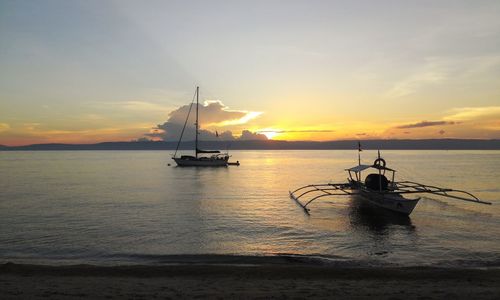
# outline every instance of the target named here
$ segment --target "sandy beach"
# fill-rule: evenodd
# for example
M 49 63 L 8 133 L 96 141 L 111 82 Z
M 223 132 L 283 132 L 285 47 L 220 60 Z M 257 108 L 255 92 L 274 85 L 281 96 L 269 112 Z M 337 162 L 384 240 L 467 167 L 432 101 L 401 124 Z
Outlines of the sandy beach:
M 498 299 L 500 295 L 500 269 L 450 269 L 428 268 L 344 268 L 340 267 L 290 264 L 264 265 L 206 265 L 200 264 L 190 265 L 148 266 L 119 266 L 109 267 L 86 265 L 60 266 L 26 265 L 7 263 L 0 266 L 0 299 L 172 299 L 195 298 L 236 298 L 251 299 L 258 298 L 299 299 L 312 298 L 401 299 Z

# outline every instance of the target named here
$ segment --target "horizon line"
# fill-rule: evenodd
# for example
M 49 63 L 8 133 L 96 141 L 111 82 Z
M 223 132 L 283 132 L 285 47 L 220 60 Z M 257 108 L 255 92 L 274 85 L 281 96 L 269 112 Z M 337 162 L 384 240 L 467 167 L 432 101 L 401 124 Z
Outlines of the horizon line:
M 271 142 L 306 143 L 323 143 L 338 142 L 361 141 L 359 142 L 368 141 L 453 141 L 500 141 L 500 138 L 492 138 L 488 139 L 482 138 L 402 138 L 385 138 L 361 139 L 354 138 L 350 139 L 326 140 L 317 141 L 319 140 L 285 140 L 271 139 L 263 140 L 259 139 L 239 140 L 240 139 L 232 140 L 199 140 L 199 142 L 213 142 L 217 143 L 224 142 Z M 123 140 L 121 141 L 107 141 L 88 143 L 70 143 L 58 142 L 38 143 L 14 145 L 0 144 L 0 147 L 22 147 L 40 145 L 95 145 L 109 143 L 176 143 L 179 141 L 166 141 L 144 140 Z M 181 143 L 188 143 L 195 142 L 195 140 L 189 140 L 185 141 L 181 141 Z

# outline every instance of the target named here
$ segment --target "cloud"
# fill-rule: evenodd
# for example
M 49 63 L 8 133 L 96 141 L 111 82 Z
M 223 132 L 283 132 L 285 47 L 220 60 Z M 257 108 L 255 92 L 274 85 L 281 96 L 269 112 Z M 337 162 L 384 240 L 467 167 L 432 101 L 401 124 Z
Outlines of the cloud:
M 482 120 L 491 119 L 498 119 L 500 116 L 500 106 L 490 106 L 486 107 L 471 107 L 455 108 L 451 110 L 449 115 L 442 119 L 448 120 L 452 119 L 455 120 L 459 120 L 464 121 L 482 119 Z
M 336 132 L 333 130 L 260 130 L 255 132 L 260 133 L 312 133 L 329 132 Z
M 9 130 L 10 129 L 10 125 L 6 123 L 0 123 L 0 132 Z
M 204 140 L 234 140 L 235 138 L 230 130 L 223 130 L 215 132 L 202 128 L 205 127 L 223 127 L 233 125 L 242 125 L 254 119 L 263 113 L 257 112 L 231 110 L 220 101 L 205 101 L 203 105 L 199 105 L 198 109 L 199 113 L 199 125 L 201 129 L 199 131 L 199 139 Z M 169 113 L 169 117 L 167 121 L 154 127 L 150 133 L 145 136 L 156 138 L 166 141 L 176 141 L 180 138 L 187 116 L 189 115 L 183 135 L 183 140 L 194 140 L 195 138 L 196 104 L 192 105 L 184 105 Z M 242 135 L 245 134 L 245 139 L 251 138 L 250 132 L 243 131 Z M 261 135 L 254 135 L 254 139 L 260 139 Z
M 482 132 L 483 135 L 489 133 L 493 138 L 498 138 L 500 134 L 500 106 L 486 106 L 484 107 L 468 107 L 456 108 L 452 109 L 447 113 L 449 114 L 442 119 L 445 120 L 458 120 L 462 122 L 466 122 L 471 125 L 469 129 L 474 129 Z
M 200 126 L 223 126 L 244 124 L 262 114 L 261 112 L 254 112 L 231 110 L 220 101 L 216 100 L 212 100 L 208 101 L 205 101 L 204 104 L 199 106 L 199 118 Z M 170 113 L 167 122 L 179 124 L 183 124 L 189 111 L 190 105 L 184 105 Z M 194 124 L 195 120 L 195 113 L 196 105 L 193 105 L 188 122 L 188 124 Z
M 385 131 L 383 135 L 391 135 L 405 134 L 411 130 L 410 135 L 414 138 L 425 138 L 434 137 L 438 134 L 442 136 L 453 138 L 475 138 L 496 139 L 500 138 L 500 106 L 485 106 L 483 107 L 468 107 L 454 108 L 444 112 L 441 119 L 433 121 L 426 121 L 404 124 L 394 124 Z
M 251 132 L 248 130 L 243 130 L 241 135 L 239 139 L 242 140 L 267 140 L 267 137 L 263 134 L 262 134 L 255 132 Z
M 13 145 L 21 145 L 43 143 L 89 143 L 130 140 L 134 139 L 147 129 L 150 124 L 146 123 L 134 123 L 123 126 L 114 127 L 110 126 L 95 128 L 78 129 L 66 128 L 53 128 L 44 124 L 38 123 L 24 123 L 12 127 L 8 132 L 0 132 L 0 138 L 4 144 Z
M 456 122 L 452 121 L 423 121 L 419 122 L 410 124 L 402 125 L 395 127 L 398 129 L 405 129 L 418 128 L 434 126 L 447 125 L 452 125 L 457 124 Z
M 386 92 L 386 96 L 390 98 L 398 98 L 410 95 L 415 93 L 419 90 L 429 85 L 433 85 L 441 82 L 447 80 L 448 76 L 447 73 L 442 65 L 435 61 L 431 60 L 420 70 L 418 70 L 413 74 L 409 76 L 405 79 L 401 81 L 396 83 L 390 90 Z
M 147 112 L 155 112 L 160 111 L 164 112 L 172 109 L 172 106 L 148 101 L 138 100 L 127 100 L 125 101 L 102 101 L 98 102 L 94 101 L 87 102 L 87 106 L 88 105 L 94 108 L 96 107 L 100 109 L 105 108 L 120 109 L 125 110 Z
M 246 115 L 241 118 L 233 120 L 224 121 L 216 125 L 220 126 L 239 125 L 244 124 L 253 119 L 257 117 L 263 113 L 261 112 L 248 112 Z
M 137 111 L 144 111 L 148 112 L 155 111 L 164 111 L 168 109 L 168 107 L 164 105 L 161 105 L 156 103 L 144 101 L 124 101 L 117 104 L 124 109 L 128 110 Z
M 393 98 L 397 98 L 407 96 L 417 92 L 417 90 L 425 85 L 438 83 L 446 78 L 443 74 L 432 72 L 428 72 L 426 73 L 418 74 L 404 81 L 397 83 L 387 94 L 388 97 Z
M 456 84 L 463 85 L 464 83 L 473 84 L 480 78 L 482 83 L 488 83 L 494 86 L 497 85 L 498 71 L 500 64 L 500 56 L 497 51 L 492 54 L 476 55 L 450 55 L 450 53 L 443 56 L 437 56 L 425 57 L 424 61 L 420 62 L 411 70 L 406 74 L 400 75 L 402 79 L 393 83 L 392 85 L 383 95 L 389 98 L 398 98 L 408 96 L 417 93 L 430 87 L 435 87 L 441 84 Z M 468 47 L 462 48 L 462 50 Z
M 30 122 L 32 123 L 23 123 L 23 129 L 26 131 L 37 131 L 38 129 L 42 124 L 40 123 L 34 122 Z

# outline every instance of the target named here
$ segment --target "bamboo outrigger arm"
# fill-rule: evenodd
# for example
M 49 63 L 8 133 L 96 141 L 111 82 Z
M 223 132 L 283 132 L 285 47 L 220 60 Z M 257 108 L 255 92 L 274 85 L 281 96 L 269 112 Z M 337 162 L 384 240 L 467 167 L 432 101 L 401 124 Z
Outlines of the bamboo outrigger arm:
M 306 188 L 314 188 L 304 192 L 298 196 L 296 197 L 299 198 L 309 193 L 318 191 L 323 192 L 329 194 L 328 191 L 333 191 L 338 190 L 343 191 L 347 195 L 351 194 L 347 192 L 343 189 L 349 188 L 349 184 L 338 184 L 311 184 L 313 185 L 308 185 L 295 190 L 295 191 L 289 193 L 294 194 L 298 191 L 302 190 Z M 322 187 L 326 187 L 327 188 L 322 188 Z M 340 194 L 343 195 L 345 194 Z
M 434 186 L 422 184 L 410 181 L 403 181 L 401 182 L 396 182 L 395 184 L 398 188 L 399 193 L 407 194 L 416 193 L 428 193 L 450 198 L 471 202 L 485 204 L 490 205 L 493 203 L 481 200 L 471 193 L 463 190 L 459 190 L 447 188 L 442 188 Z M 451 193 L 465 194 L 469 198 L 454 195 L 450 194 Z
M 469 192 L 465 191 L 426 185 L 410 181 L 392 182 L 392 189 L 385 191 L 369 191 L 373 194 L 386 195 L 421 194 L 430 194 L 476 203 L 490 205 L 493 203 L 481 200 Z M 290 197 L 303 208 L 308 215 L 310 210 L 309 211 L 308 205 L 318 199 L 329 196 L 337 196 L 356 195 L 360 193 L 360 190 L 349 183 L 330 183 L 326 184 L 312 184 L 301 187 L 293 191 L 289 191 Z M 308 199 L 304 204 L 300 199 L 312 193 L 312 197 L 305 197 Z M 465 196 L 452 195 L 452 193 L 467 195 Z M 315 193 L 319 193 L 319 195 L 314 195 Z
M 360 156 L 358 154 L 358 165 L 347 169 L 345 169 L 349 175 L 347 183 L 310 184 L 289 192 L 291 198 L 295 200 L 304 210 L 308 215 L 310 210 L 306 207 L 316 200 L 327 196 L 346 195 L 360 195 L 367 203 L 399 213 L 409 215 L 413 210 L 421 198 L 405 198 L 405 194 L 429 194 L 476 203 L 491 205 L 492 203 L 481 200 L 470 192 L 428 185 L 410 181 L 395 182 L 395 170 L 387 167 L 386 162 L 380 155 L 380 150 L 378 156 L 372 165 L 361 164 Z M 368 174 L 363 182 L 361 173 L 371 169 L 376 171 Z M 386 171 L 391 175 L 389 180 L 385 175 Z M 358 144 L 360 152 L 361 150 L 360 144 Z M 306 200 L 301 201 L 304 196 Z
M 334 184 L 331 183 L 327 184 L 313 184 L 304 186 L 297 189 L 293 191 L 289 191 L 290 197 L 298 203 L 304 210 L 309 215 L 309 208 L 306 207 L 314 201 L 320 198 L 328 196 L 339 196 L 352 195 L 353 193 L 348 190 L 350 186 L 349 184 Z M 301 203 L 299 199 L 307 194 L 312 193 L 316 193 L 319 192 L 322 194 L 313 197 L 304 204 Z M 296 192 L 309 188 L 309 189 L 297 196 L 295 196 Z M 331 191 L 340 191 L 336 193 L 332 193 Z

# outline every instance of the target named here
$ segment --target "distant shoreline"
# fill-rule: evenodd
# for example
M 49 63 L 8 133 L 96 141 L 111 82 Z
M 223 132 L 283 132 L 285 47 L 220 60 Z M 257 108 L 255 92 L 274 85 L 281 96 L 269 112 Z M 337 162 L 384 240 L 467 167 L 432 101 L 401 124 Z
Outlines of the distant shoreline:
M 423 139 L 415 140 L 405 139 L 397 139 L 393 140 L 360 140 L 363 150 L 375 150 L 379 149 L 384 150 L 500 150 L 500 139 L 481 140 L 477 139 Z M 359 140 L 321 141 L 323 142 L 309 141 L 254 140 L 236 141 L 203 141 L 200 147 L 208 149 L 250 150 L 357 150 Z M 178 142 L 134 142 L 106 142 L 91 144 L 59 144 L 55 143 L 47 144 L 38 144 L 19 146 L 8 146 L 0 145 L 0 151 L 47 151 L 70 150 L 175 150 Z M 190 150 L 194 148 L 194 142 L 183 142 L 180 146 L 180 150 Z

